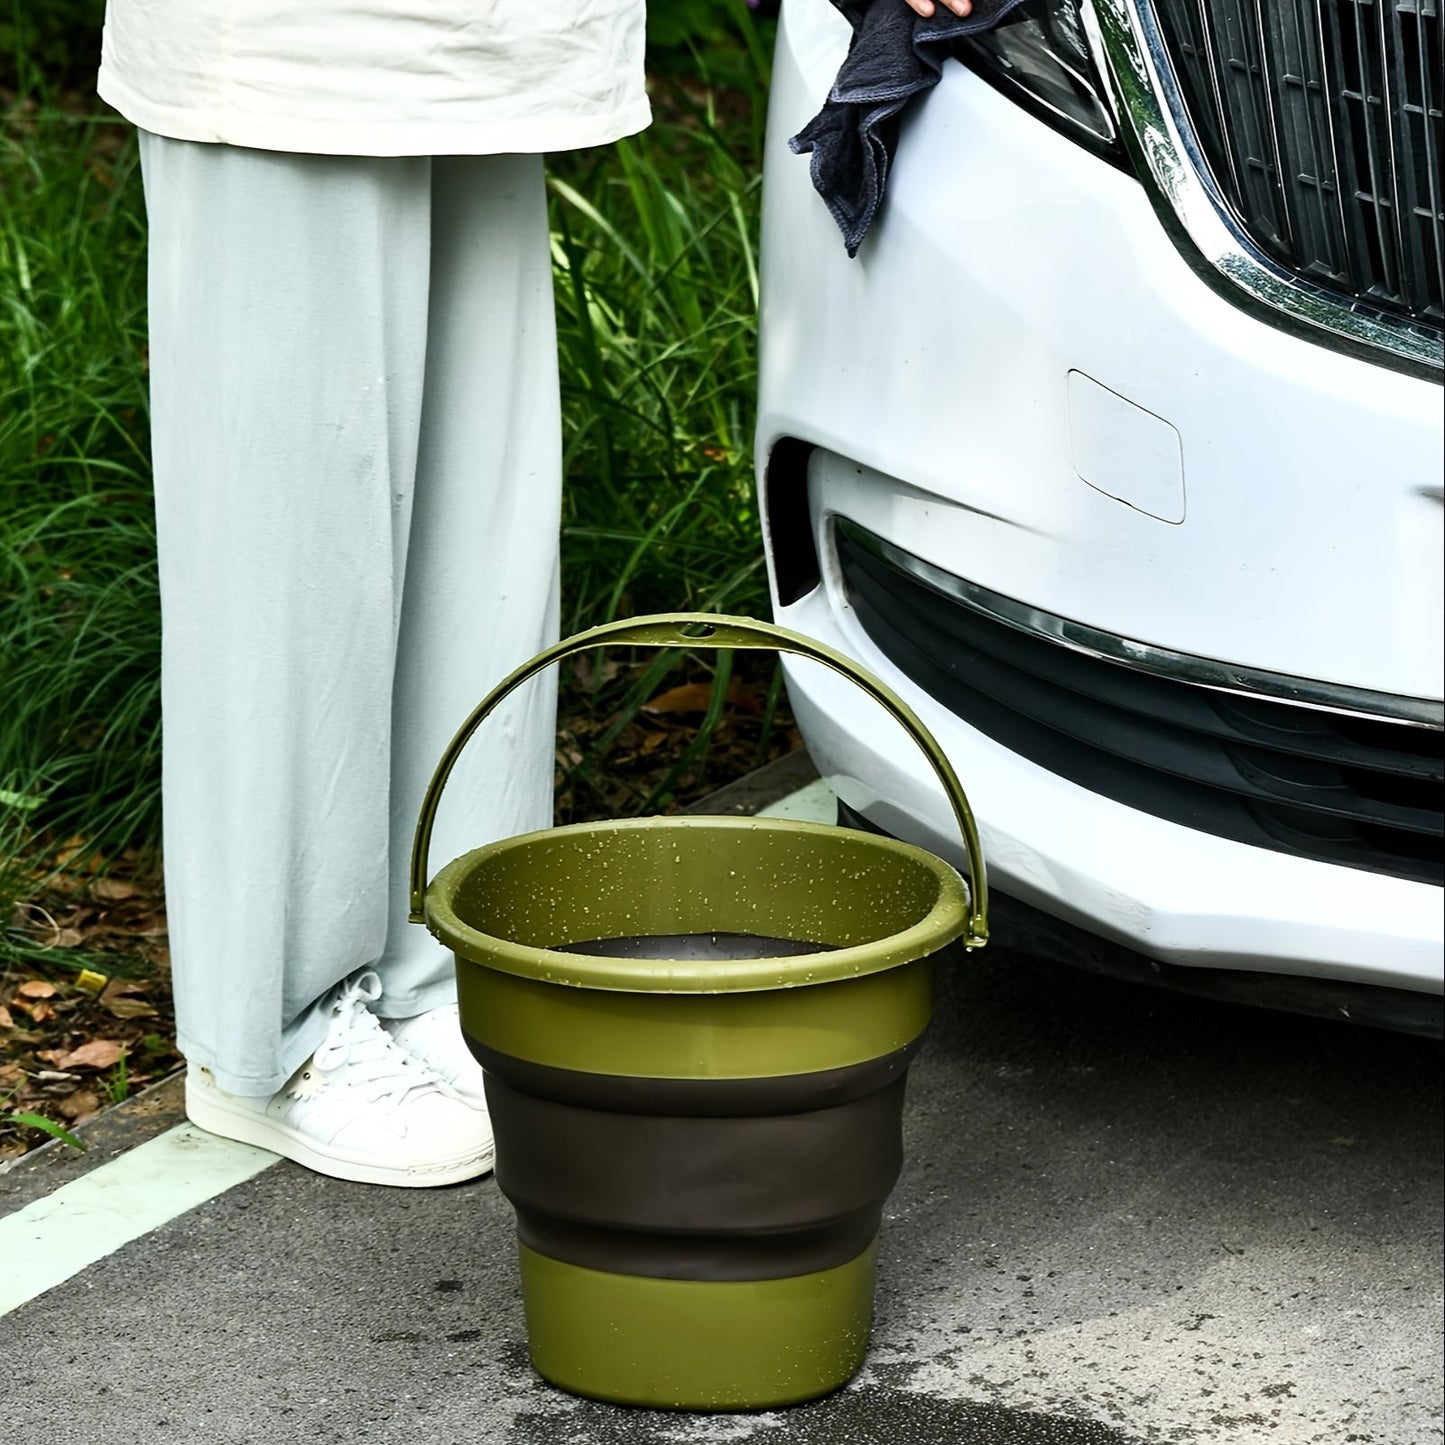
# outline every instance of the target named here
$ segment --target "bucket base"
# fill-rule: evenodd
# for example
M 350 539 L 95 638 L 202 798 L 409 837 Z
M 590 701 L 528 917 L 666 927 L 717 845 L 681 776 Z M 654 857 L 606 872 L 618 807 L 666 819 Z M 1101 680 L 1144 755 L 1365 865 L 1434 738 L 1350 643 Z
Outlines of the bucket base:
M 607 1273 L 564 1263 L 520 1245 L 522 1283 L 531 1357 L 538 1374 L 571 1393 L 621 1404 L 705 1411 L 764 1409 L 814 1399 L 844 1385 L 861 1367 L 870 1333 L 876 1266 L 876 1242 L 848 1263 L 815 1273 L 754 1281 L 693 1281 Z

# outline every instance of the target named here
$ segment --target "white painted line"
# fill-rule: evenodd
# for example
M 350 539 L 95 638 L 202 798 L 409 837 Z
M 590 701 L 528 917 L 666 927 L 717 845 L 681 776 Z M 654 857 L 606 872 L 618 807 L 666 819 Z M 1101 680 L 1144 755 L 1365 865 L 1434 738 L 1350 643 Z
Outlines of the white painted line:
M 173 1218 L 261 1172 L 279 1158 L 276 1154 L 220 1138 L 183 1123 L 0 1220 L 0 1315 L 14 1309 Z
M 820 779 L 760 810 L 757 817 L 792 818 L 825 823 L 836 823 L 836 797 L 827 783 Z

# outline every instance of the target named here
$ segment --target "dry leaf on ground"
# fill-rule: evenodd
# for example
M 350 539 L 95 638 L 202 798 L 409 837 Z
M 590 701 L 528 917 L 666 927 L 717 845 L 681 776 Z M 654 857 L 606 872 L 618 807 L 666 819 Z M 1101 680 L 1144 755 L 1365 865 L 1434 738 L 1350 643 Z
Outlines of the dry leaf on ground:
M 56 1103 L 55 1107 L 60 1114 L 71 1122 L 79 1122 L 97 1112 L 101 1106 L 101 1101 L 98 1095 L 89 1090 L 80 1089 Z
M 57 1067 L 64 1070 L 80 1068 L 106 1069 L 116 1065 L 124 1051 L 122 1043 L 108 1039 L 93 1039 L 75 1049 L 57 1062 Z
M 114 902 L 127 900 L 136 896 L 141 891 L 134 883 L 111 877 L 102 877 L 94 882 L 90 890 L 93 897 L 100 900 Z
M 616 658 L 606 657 L 598 664 L 594 654 L 584 653 L 575 658 L 572 664 L 573 671 L 580 685 L 589 692 L 595 692 L 601 687 L 613 681 L 622 670 L 622 665 Z
M 650 714 L 705 712 L 711 701 L 713 689 L 710 682 L 696 682 L 680 685 L 659 694 L 643 705 L 643 711 Z
M 122 997 L 104 1001 L 104 1007 L 113 1017 L 124 1019 L 154 1017 L 158 1016 L 158 1010 L 143 998 Z
M 55 861 L 72 874 L 84 871 L 99 873 L 106 867 L 107 861 L 101 853 L 89 851 L 89 846 L 85 838 L 77 836 L 66 841 L 55 854 Z
M 124 997 L 146 994 L 151 986 L 149 980 L 138 980 L 122 978 L 114 978 L 107 981 L 100 993 L 101 1002 L 107 1005 Z
M 643 706 L 642 711 L 652 714 L 706 712 L 711 703 L 714 688 L 712 682 L 692 682 L 675 687 L 656 696 Z M 729 705 L 746 713 L 761 714 L 763 708 L 757 691 L 735 680 L 728 688 L 726 698 Z
M 151 984 L 125 978 L 112 978 L 101 992 L 100 1000 L 101 1006 L 114 1019 L 154 1019 L 159 1016 L 159 1011 L 149 998 L 144 997 Z

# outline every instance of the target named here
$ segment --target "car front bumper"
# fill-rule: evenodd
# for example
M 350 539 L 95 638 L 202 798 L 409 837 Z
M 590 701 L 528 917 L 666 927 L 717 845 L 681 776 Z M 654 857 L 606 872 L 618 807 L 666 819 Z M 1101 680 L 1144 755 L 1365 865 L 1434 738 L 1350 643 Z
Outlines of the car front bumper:
M 824 0 L 790 0 L 780 32 L 770 119 L 763 249 L 763 332 L 758 453 L 761 473 L 781 437 L 814 446 L 805 481 L 818 585 L 777 591 L 779 537 L 767 533 L 778 619 L 858 657 L 909 699 L 947 750 L 976 804 L 995 885 L 1025 902 L 1156 959 L 1189 967 L 1290 973 L 1438 992 L 1442 986 L 1440 889 L 1241 844 L 1136 811 L 1051 774 L 970 727 L 910 683 L 863 631 L 842 584 L 831 529 L 840 515 L 954 576 L 1098 631 L 1189 656 L 1427 703 L 1442 697 L 1440 388 L 1286 334 L 1233 307 L 1189 270 L 1133 178 L 1073 145 L 955 64 L 906 123 L 883 216 L 855 262 L 846 259 L 833 224 L 785 141 L 816 111 L 846 47 L 847 29 Z M 864 714 L 844 686 L 804 665 L 788 666 L 790 694 L 813 757 L 845 802 L 882 828 L 960 858 L 942 799 L 885 718 Z

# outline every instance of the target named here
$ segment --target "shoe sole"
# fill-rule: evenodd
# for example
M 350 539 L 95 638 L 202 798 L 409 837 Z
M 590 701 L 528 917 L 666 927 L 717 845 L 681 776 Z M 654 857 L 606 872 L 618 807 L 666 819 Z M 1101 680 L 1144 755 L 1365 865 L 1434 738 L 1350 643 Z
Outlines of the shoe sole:
M 455 1156 L 426 1165 L 386 1166 L 340 1150 L 330 1149 L 267 1117 L 233 1106 L 215 1091 L 196 1084 L 188 1074 L 185 1089 L 186 1112 L 190 1122 L 207 1132 L 275 1153 L 320 1174 L 353 1182 L 399 1187 L 428 1188 L 462 1182 L 490 1173 L 494 1163 L 494 1148 Z

